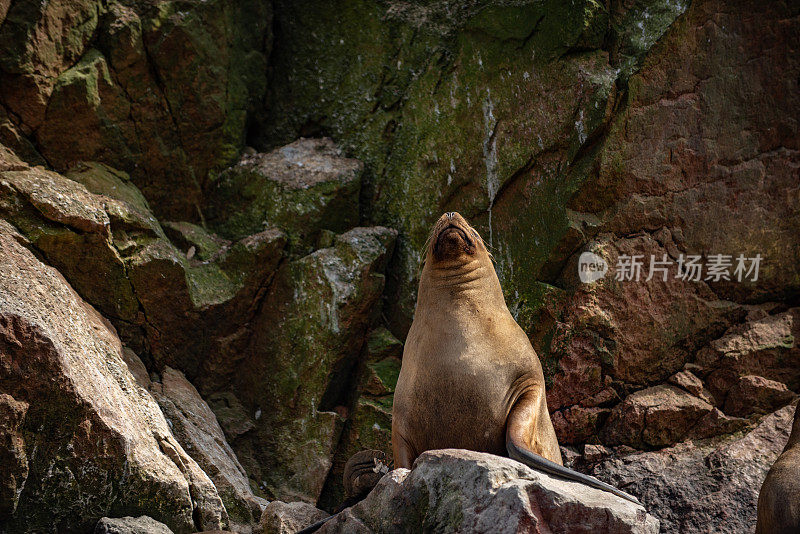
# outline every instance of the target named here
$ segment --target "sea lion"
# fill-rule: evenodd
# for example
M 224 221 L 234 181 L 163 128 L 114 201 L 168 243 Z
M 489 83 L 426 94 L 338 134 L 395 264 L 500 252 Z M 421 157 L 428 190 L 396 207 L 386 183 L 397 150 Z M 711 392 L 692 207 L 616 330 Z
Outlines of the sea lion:
M 420 280 L 415 315 L 405 344 L 401 368 L 394 396 L 392 419 L 392 441 L 395 466 L 409 468 L 422 452 L 433 449 L 460 448 L 508 456 L 533 468 L 610 492 L 638 504 L 634 497 L 592 477 L 563 467 L 560 450 L 547 407 L 544 378 L 540 362 L 526 334 L 516 322 L 507 308 L 491 256 L 477 231 L 458 213 L 450 212 L 439 217 L 430 234 Z
M 760 491 L 758 502 L 756 534 L 797 534 L 800 530 L 800 405 L 796 409 L 791 433 L 788 442 L 783 451 L 768 472 Z

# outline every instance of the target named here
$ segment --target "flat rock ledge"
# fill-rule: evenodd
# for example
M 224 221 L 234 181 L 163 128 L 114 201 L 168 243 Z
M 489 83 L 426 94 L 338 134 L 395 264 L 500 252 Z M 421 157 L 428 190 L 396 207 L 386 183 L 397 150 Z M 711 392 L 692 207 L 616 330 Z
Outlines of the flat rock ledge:
M 411 470 L 397 469 L 386 475 L 365 500 L 339 514 L 320 529 L 319 533 L 393 533 L 397 532 L 522 533 L 571 533 L 656 534 L 659 530 L 659 522 L 642 507 L 606 492 L 537 472 L 511 459 L 464 450 L 448 449 L 427 452 L 419 457 Z

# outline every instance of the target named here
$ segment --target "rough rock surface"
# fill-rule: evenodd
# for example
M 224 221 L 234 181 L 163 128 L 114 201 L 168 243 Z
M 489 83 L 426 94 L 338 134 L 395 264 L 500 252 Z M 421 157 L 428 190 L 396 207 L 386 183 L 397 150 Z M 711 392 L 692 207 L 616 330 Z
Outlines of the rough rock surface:
M 392 458 L 391 433 L 391 412 L 394 392 L 399 374 L 403 346 L 386 328 L 377 328 L 368 335 L 360 383 L 356 391 L 358 398 L 346 423 L 322 494 L 318 503 L 322 508 L 332 510 L 338 508 L 347 495 L 342 483 L 346 463 L 357 452 L 367 450 L 379 450 L 385 452 L 388 458 Z
M 173 534 L 171 530 L 165 525 L 147 516 L 133 517 L 128 516 L 120 518 L 102 518 L 97 524 L 94 530 L 94 534 Z
M 5 427 L 15 431 L 3 438 L 4 455 L 14 458 L 12 477 L 18 489 L 11 502 L 4 501 L 1 508 L 14 510 L 16 514 L 3 517 L 0 527 L 8 531 L 60 529 L 67 531 L 88 531 L 101 516 L 121 512 L 147 514 L 167 524 L 176 532 L 191 532 L 198 528 L 219 528 L 227 525 L 228 516 L 213 484 L 176 441 L 154 398 L 138 385 L 122 357 L 122 346 L 112 326 L 94 309 L 84 302 L 53 267 L 44 266 L 24 245 L 26 240 L 6 222 L 0 222 L 0 367 L 0 383 L 4 392 Z
M 652 515 L 660 520 L 662 533 L 708 532 L 729 533 L 753 532 L 756 522 L 755 513 L 759 490 L 768 470 L 780 453 L 788 439 L 795 407 L 790 405 L 762 418 L 758 425 L 748 432 L 730 437 L 703 442 L 689 441 L 654 452 L 631 453 L 603 460 L 591 467 L 590 472 L 636 495 Z
M 294 245 L 303 250 L 310 250 L 323 230 L 342 232 L 357 225 L 359 218 L 358 205 L 363 165 L 360 161 L 343 157 L 340 149 L 329 139 L 301 139 L 268 153 L 244 154 L 238 163 L 221 174 L 212 193 L 208 213 L 209 222 L 222 234 L 231 237 L 242 237 L 262 230 L 266 224 L 279 227 L 288 232 Z
M 182 373 L 166 366 L 161 376 L 161 380 L 150 384 L 149 388 L 158 402 L 176 438 L 186 451 L 212 480 L 225 506 L 231 521 L 243 525 L 251 525 L 257 523 L 261 515 L 261 504 L 253 495 L 245 472 L 233 451 L 228 444 L 213 412 Z
M 174 1 L 151 3 L 102 2 L 98 0 L 37 4 L 15 1 L 1 19 L 0 97 L 22 131 L 34 138 L 38 149 L 57 170 L 64 171 L 78 161 L 97 160 L 129 172 L 160 214 L 185 219 L 197 217 L 206 174 L 233 162 L 243 146 L 247 110 L 257 109 L 265 88 L 265 77 L 254 74 L 264 71 L 270 46 L 270 4 L 221 0 L 197 3 Z
M 658 533 L 659 523 L 640 506 L 605 492 L 536 472 L 513 460 L 482 453 L 452 449 L 422 453 L 411 470 L 399 469 L 387 474 L 365 500 L 339 514 L 320 529 L 320 533 L 348 532 L 413 532 L 514 533 L 520 532 L 543 533 Z
M 309 504 L 301 502 L 292 502 L 272 501 L 267 505 L 262 514 L 258 528 L 258 534 L 293 534 L 320 520 L 326 518 L 329 514 Z
M 714 408 L 709 403 L 698 398 L 683 390 L 671 385 L 659 385 L 639 391 L 629 396 L 612 411 L 604 431 L 608 434 L 607 444 L 624 444 L 643 449 L 666 446 L 683 440 L 690 435 L 693 426 Z
M 217 413 L 223 427 L 233 425 L 250 429 L 239 435 L 227 435 L 244 466 L 268 496 L 286 500 L 317 501 L 329 471 L 345 418 L 350 395 L 348 378 L 358 364 L 367 330 L 377 318 L 387 262 L 397 233 L 388 227 L 354 228 L 336 237 L 333 245 L 288 263 L 277 275 L 260 313 L 253 321 L 253 336 L 231 381 L 229 389 L 244 407 L 243 421 L 230 422 L 223 420 L 226 414 Z

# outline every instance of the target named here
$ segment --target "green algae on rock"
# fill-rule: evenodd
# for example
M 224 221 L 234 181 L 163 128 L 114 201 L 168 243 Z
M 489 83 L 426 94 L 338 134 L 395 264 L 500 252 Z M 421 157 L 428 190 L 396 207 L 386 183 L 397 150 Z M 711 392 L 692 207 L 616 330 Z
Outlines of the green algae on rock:
M 363 165 L 360 161 L 343 157 L 340 151 L 330 139 L 302 139 L 268 153 L 245 153 L 237 164 L 220 174 L 212 191 L 208 209 L 208 221 L 219 233 L 230 238 L 239 238 L 260 231 L 267 226 L 276 226 L 286 231 L 295 254 L 302 254 L 311 251 L 322 229 L 340 233 L 356 225 L 359 219 L 358 203 Z
M 358 363 L 367 330 L 377 318 L 386 267 L 396 236 L 396 231 L 381 227 L 353 229 L 336 237 L 333 247 L 319 250 L 283 265 L 272 285 L 259 314 L 253 321 L 253 335 L 242 362 L 232 375 L 229 387 L 244 406 L 254 429 L 230 440 L 241 461 L 261 490 L 269 497 L 292 500 L 317 501 L 328 473 L 349 402 L 349 379 Z

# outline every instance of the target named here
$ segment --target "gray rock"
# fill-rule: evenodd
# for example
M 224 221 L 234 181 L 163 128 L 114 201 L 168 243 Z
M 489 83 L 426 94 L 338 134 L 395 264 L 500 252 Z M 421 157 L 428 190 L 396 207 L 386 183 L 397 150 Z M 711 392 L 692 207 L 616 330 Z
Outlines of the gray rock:
M 293 534 L 322 519 L 326 518 L 329 514 L 309 504 L 302 502 L 292 502 L 272 501 L 266 507 L 261 516 L 258 530 L 259 534 Z
M 787 442 L 792 422 L 793 406 L 787 406 L 763 418 L 756 428 L 747 433 L 708 442 L 697 443 L 689 441 L 665 449 L 603 460 L 591 468 L 593 474 L 638 496 L 650 512 L 660 520 L 662 534 L 719 533 L 732 533 L 752 532 L 755 527 L 758 492 L 767 472 Z
M 95 527 L 94 534 L 173 534 L 173 532 L 165 525 L 147 516 L 133 517 L 128 516 L 120 518 L 102 518 Z
M 177 440 L 212 480 L 225 506 L 231 521 L 252 525 L 258 521 L 261 514 L 261 508 L 250 488 L 246 473 L 226 440 L 221 427 L 212 411 L 193 386 L 180 371 L 166 367 L 161 377 L 161 382 L 151 383 L 150 390 L 158 402 Z
M 319 533 L 352 532 L 411 532 L 516 533 L 521 531 L 535 533 L 657 533 L 659 522 L 643 508 L 609 493 L 535 471 L 511 459 L 470 451 L 449 449 L 427 452 L 420 456 L 411 470 L 398 469 L 387 474 L 365 500 L 339 514 L 320 529 Z
M 0 532 L 50 531 L 55 524 L 63 531 L 89 532 L 99 519 L 115 510 L 151 515 L 180 534 L 191 532 L 198 526 L 209 530 L 227 525 L 228 515 L 212 482 L 175 439 L 154 398 L 138 384 L 123 358 L 122 345 L 113 328 L 97 311 L 82 300 L 56 270 L 41 263 L 23 244 L 27 241 L 6 222 L 0 221 L 0 370 L 3 398 L 0 419 L 0 459 L 9 458 L 13 492 L 0 489 L 0 508 L 14 514 L 0 514 Z M 0 473 L 7 475 L 5 459 Z

